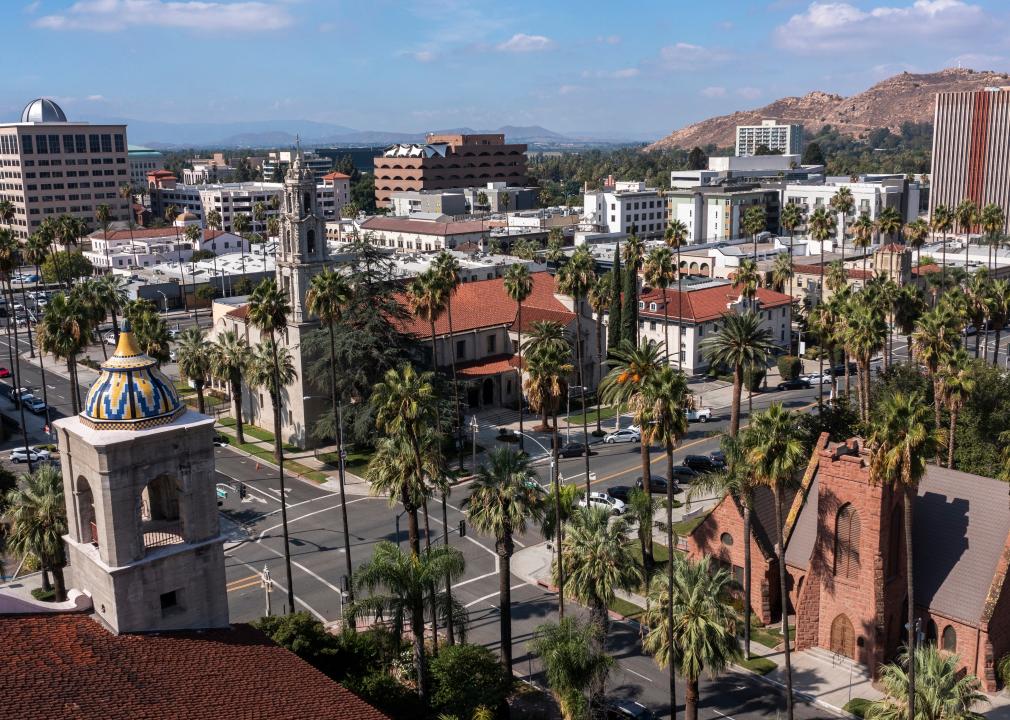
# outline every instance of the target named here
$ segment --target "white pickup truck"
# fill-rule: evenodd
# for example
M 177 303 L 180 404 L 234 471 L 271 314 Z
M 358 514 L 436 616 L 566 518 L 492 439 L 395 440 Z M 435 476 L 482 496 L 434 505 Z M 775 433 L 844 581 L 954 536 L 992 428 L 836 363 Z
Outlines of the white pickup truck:
M 693 408 L 685 410 L 685 414 L 689 422 L 697 422 L 706 423 L 712 419 L 712 409 L 709 407 L 705 407 L 701 408 Z

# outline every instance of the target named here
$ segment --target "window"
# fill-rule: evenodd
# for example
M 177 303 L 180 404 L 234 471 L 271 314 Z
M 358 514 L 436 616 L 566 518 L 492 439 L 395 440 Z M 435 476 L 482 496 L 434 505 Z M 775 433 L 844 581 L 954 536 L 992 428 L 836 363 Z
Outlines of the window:
M 496 350 L 496 335 L 491 335 L 487 337 L 487 353 L 494 353 Z
M 657 304 L 653 302 L 651 302 L 649 307 L 650 311 L 656 311 L 657 309 Z
M 724 532 L 720 536 L 720 541 L 723 545 L 728 546 L 732 546 L 734 541 L 732 535 Z
M 98 134 L 89 134 L 89 152 L 94 153 L 100 152 L 100 143 Z
M 850 580 L 856 580 L 858 576 L 859 566 L 860 524 L 858 513 L 850 504 L 846 504 L 840 509 L 836 518 L 835 539 L 834 575 Z
M 456 342 L 456 355 L 457 359 L 465 359 L 466 355 L 466 346 L 465 341 L 461 340 Z
M 949 652 L 955 652 L 956 650 L 957 641 L 956 632 L 952 625 L 948 625 L 943 629 L 942 640 L 942 649 Z
M 174 590 L 160 594 L 160 604 L 161 612 L 163 617 L 173 614 L 179 613 L 183 611 L 181 604 L 181 590 Z

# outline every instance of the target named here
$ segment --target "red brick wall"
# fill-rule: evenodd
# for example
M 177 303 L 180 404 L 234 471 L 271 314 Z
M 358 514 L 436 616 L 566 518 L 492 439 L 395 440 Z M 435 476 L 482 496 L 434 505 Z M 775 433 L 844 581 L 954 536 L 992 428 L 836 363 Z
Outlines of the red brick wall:
M 996 684 L 993 664 L 993 653 L 989 635 L 985 632 L 979 633 L 978 628 L 918 607 L 917 614 L 921 619 L 921 630 L 925 637 L 928 631 L 928 623 L 931 619 L 936 624 L 936 645 L 942 648 L 942 636 L 945 629 L 949 626 L 953 628 L 956 635 L 956 644 L 954 652 L 960 657 L 960 667 L 975 675 L 982 681 L 984 690 L 991 692 L 996 691 Z

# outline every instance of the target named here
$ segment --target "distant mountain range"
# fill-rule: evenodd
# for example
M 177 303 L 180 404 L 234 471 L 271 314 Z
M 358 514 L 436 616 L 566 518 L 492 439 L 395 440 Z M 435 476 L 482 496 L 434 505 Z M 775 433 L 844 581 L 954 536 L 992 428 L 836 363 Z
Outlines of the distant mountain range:
M 689 148 L 711 144 L 722 147 L 735 145 L 735 126 L 760 124 L 761 119 L 774 118 L 784 122 L 803 124 L 812 134 L 828 123 L 844 134 L 860 137 L 872 129 L 887 128 L 897 133 L 904 122 L 931 123 L 934 115 L 934 96 L 940 92 L 977 90 L 987 86 L 1007 86 L 1010 74 L 959 68 L 949 68 L 938 72 L 921 74 L 902 73 L 881 81 L 863 92 L 849 97 L 814 90 L 802 97 L 784 97 L 760 108 L 710 118 L 685 127 L 648 146 L 647 150 L 676 147 Z
M 378 146 L 401 142 L 423 142 L 426 132 L 410 132 L 367 130 L 359 130 L 341 125 L 302 120 L 280 121 L 257 121 L 222 123 L 173 123 L 98 116 L 82 118 L 91 122 L 122 123 L 128 124 L 128 137 L 131 144 L 163 149 L 184 148 L 274 148 L 293 145 L 299 136 L 304 146 Z M 536 125 L 530 126 L 505 126 L 491 130 L 477 130 L 467 127 L 433 131 L 452 133 L 504 133 L 508 142 L 522 143 L 538 147 L 552 147 L 625 144 L 637 142 L 628 138 L 608 138 L 594 133 L 575 136 L 567 136 Z

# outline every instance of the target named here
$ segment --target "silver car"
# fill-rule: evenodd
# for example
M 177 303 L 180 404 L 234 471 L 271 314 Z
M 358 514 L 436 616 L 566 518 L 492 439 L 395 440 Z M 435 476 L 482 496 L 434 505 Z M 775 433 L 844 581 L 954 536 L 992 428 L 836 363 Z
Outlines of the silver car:
M 625 428 L 608 434 L 604 438 L 604 443 L 611 444 L 618 443 L 641 442 L 641 436 L 638 430 L 630 428 Z
M 589 498 L 589 506 L 606 510 L 614 515 L 622 515 L 625 511 L 626 507 L 624 502 L 607 494 L 598 492 L 591 492 Z M 586 496 L 582 495 L 578 503 L 578 507 L 587 507 Z

